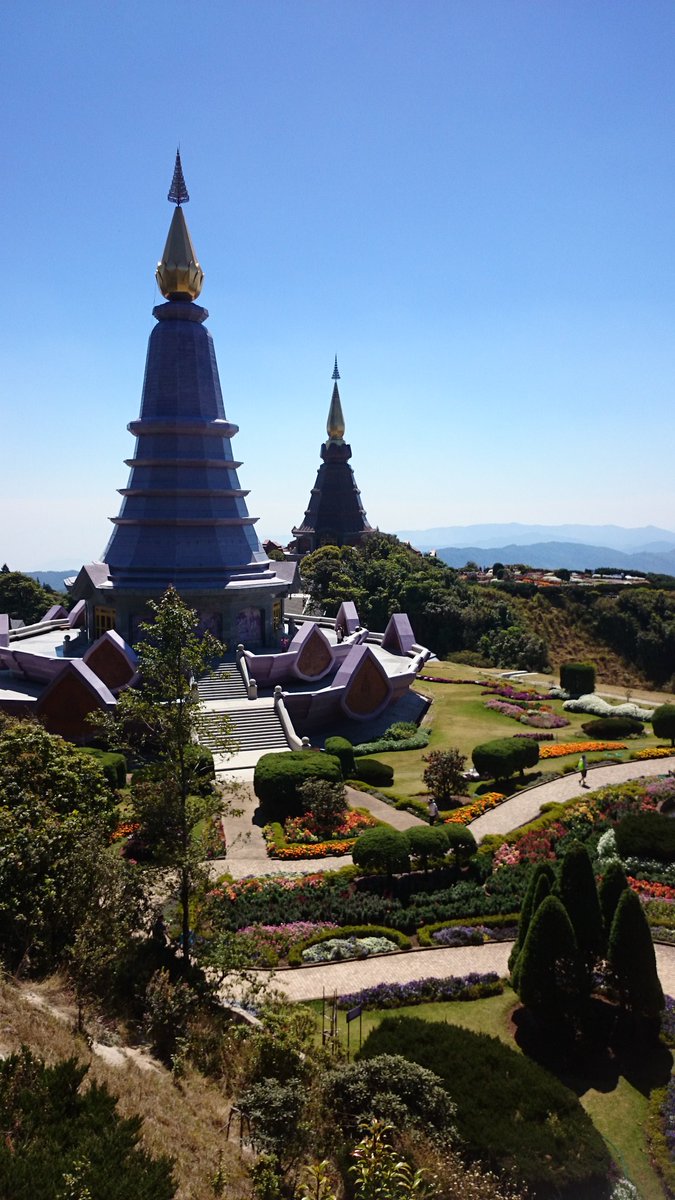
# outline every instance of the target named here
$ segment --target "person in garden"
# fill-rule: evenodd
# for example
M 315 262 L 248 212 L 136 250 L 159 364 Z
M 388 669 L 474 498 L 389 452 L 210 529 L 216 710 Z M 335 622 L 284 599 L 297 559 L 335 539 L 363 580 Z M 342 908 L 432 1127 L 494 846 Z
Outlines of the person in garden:
M 578 763 L 578 767 L 581 777 L 581 787 L 587 787 L 586 778 L 588 766 L 586 754 L 584 752 L 580 757 Z
M 428 802 L 428 812 L 430 824 L 434 825 L 439 816 L 439 810 L 435 800 L 432 796 Z

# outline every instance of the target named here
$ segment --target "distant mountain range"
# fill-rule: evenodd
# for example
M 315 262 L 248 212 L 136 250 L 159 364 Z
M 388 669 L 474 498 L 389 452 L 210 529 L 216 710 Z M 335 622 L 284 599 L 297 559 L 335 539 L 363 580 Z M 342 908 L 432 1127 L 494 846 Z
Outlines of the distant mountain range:
M 57 591 L 61 592 L 65 591 L 64 579 L 77 575 L 79 568 L 74 568 L 61 571 L 28 571 L 23 573 L 37 580 L 44 585 L 50 586 Z
M 515 546 L 530 546 L 540 543 L 552 544 L 565 543 L 617 550 L 627 554 L 638 552 L 665 554 L 675 549 L 675 532 L 652 526 L 636 528 L 627 528 L 615 525 L 603 525 L 599 526 L 566 524 L 552 526 L 531 524 L 508 523 L 504 524 L 479 524 L 464 526 L 437 527 L 424 530 L 399 530 L 396 535 L 402 540 L 408 541 L 421 550 L 438 549 L 442 547 L 493 549 Z M 562 561 L 546 565 L 563 566 Z M 607 561 L 599 565 L 610 565 Z
M 497 561 L 505 564 L 522 563 L 532 567 L 553 570 L 560 567 L 578 571 L 609 567 L 627 571 L 649 572 L 675 576 L 675 549 L 662 554 L 645 551 L 627 554 L 612 548 L 579 543 L 554 541 L 530 544 L 513 544 L 487 548 L 475 546 L 437 548 L 437 556 L 454 568 L 462 567 L 470 560 L 482 566 L 490 566 Z

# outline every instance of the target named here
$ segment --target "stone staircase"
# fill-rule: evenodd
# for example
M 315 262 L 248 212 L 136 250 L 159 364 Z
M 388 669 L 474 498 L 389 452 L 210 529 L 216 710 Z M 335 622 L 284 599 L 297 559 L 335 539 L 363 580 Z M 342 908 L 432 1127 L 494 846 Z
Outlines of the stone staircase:
M 243 679 L 234 659 L 230 660 L 224 660 L 217 664 L 213 674 L 198 681 L 197 688 L 200 700 L 205 701 L 247 701 L 247 694 Z
M 208 748 L 214 753 L 222 753 L 222 717 L 226 716 L 229 725 L 228 742 L 232 744 L 236 754 L 245 754 L 255 751 L 285 750 L 289 749 L 281 723 L 274 708 L 273 701 L 263 707 L 261 703 L 223 708 L 220 712 L 205 713 L 202 719 L 199 737 L 200 743 Z

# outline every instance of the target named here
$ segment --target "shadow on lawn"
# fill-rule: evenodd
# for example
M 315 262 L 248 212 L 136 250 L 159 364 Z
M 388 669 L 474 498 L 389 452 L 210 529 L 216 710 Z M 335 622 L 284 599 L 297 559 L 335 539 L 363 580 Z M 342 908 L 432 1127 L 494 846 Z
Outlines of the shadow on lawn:
M 622 1075 L 636 1090 L 648 1097 L 654 1088 L 665 1086 L 670 1078 L 673 1065 L 673 1055 L 653 1031 L 640 1034 L 620 1021 L 616 1006 L 599 999 L 593 999 L 585 1018 L 583 1035 L 575 1038 L 559 1026 L 540 1021 L 524 1008 L 517 1008 L 513 1015 L 514 1038 L 523 1053 L 549 1071 L 579 1096 L 591 1089 L 606 1093 L 614 1091 Z

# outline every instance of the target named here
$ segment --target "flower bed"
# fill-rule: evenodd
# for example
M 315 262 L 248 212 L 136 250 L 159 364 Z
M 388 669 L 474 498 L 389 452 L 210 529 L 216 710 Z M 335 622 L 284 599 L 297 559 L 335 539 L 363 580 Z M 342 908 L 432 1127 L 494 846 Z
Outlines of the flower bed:
M 348 1010 L 360 1004 L 364 1009 L 395 1008 L 432 1002 L 465 1000 L 472 1000 L 502 994 L 504 989 L 504 983 L 495 972 L 484 974 L 472 973 L 464 977 L 424 978 L 406 983 L 383 983 L 348 994 L 340 996 L 337 1003 L 339 1008 Z
M 288 966 L 297 966 L 303 963 L 334 961 L 343 958 L 366 957 L 370 954 L 389 953 L 399 950 L 411 950 L 411 941 L 396 929 L 372 925 L 334 927 L 325 932 L 318 932 L 291 947 L 288 954 Z M 334 953 L 331 947 L 326 953 L 317 951 L 318 947 L 338 942 L 341 944 Z M 353 943 L 366 942 L 365 951 Z M 348 950 L 347 943 L 351 944 L 351 951 Z
M 545 729 L 561 728 L 570 725 L 568 720 L 550 711 L 543 710 L 531 711 L 517 704 L 498 699 L 491 699 L 484 702 L 484 707 L 488 710 L 497 712 L 524 724 Z
M 643 760 L 671 757 L 675 756 L 675 748 L 653 747 L 633 752 L 630 756 L 631 760 L 636 761 L 645 761 Z
M 579 742 L 555 743 L 550 746 L 543 746 L 540 751 L 540 759 L 555 758 L 571 754 L 591 753 L 595 752 L 620 750 L 628 748 L 624 743 L 609 741 L 577 741 Z
M 312 812 L 296 818 L 287 818 L 283 828 L 277 821 L 262 827 L 268 856 L 283 860 L 295 860 L 344 855 L 350 853 L 359 832 L 377 824 L 376 819 L 367 811 L 350 809 L 335 830 L 335 837 L 321 840 L 316 831 L 315 821 Z
M 126 821 L 119 824 L 111 834 L 111 842 L 119 841 L 129 837 L 138 831 L 141 827 L 139 822 Z
M 553 733 L 547 732 L 519 732 L 513 735 L 515 738 L 522 738 L 534 740 L 538 742 L 553 741 L 554 737 Z
M 488 792 L 468 804 L 456 809 L 443 819 L 446 824 L 468 824 L 480 816 L 501 804 L 506 798 L 504 794 L 497 792 Z
M 398 947 L 389 939 L 382 937 L 371 937 L 357 938 L 353 937 L 348 939 L 333 938 L 313 945 L 302 951 L 302 962 L 307 965 L 317 964 L 354 959 L 363 959 L 372 955 L 398 952 Z
M 297 921 L 292 923 L 275 925 L 265 924 L 248 925 L 238 931 L 237 937 L 250 952 L 255 962 L 268 967 L 276 967 L 281 959 L 287 959 L 292 948 L 299 943 L 306 943 L 319 934 L 330 936 L 330 932 L 339 929 L 335 923 Z
M 675 887 L 658 882 L 641 879 L 637 879 L 631 876 L 627 876 L 628 883 L 631 889 L 646 899 L 652 899 L 670 901 L 675 901 Z
M 431 947 L 435 945 L 436 934 L 444 931 L 460 929 L 472 931 L 479 928 L 485 936 L 481 940 L 501 941 L 515 939 L 520 917 L 520 913 L 508 913 L 499 915 L 441 921 L 431 924 L 422 926 L 417 930 L 420 947 Z
M 296 861 L 306 859 L 315 859 L 325 857 L 342 856 L 350 854 L 356 840 L 354 837 L 340 840 L 334 840 L 309 844 L 298 844 L 278 847 L 268 844 L 267 851 L 269 856 L 283 861 Z

